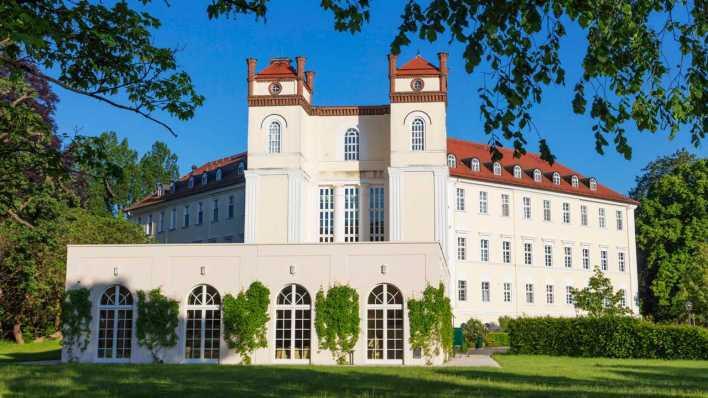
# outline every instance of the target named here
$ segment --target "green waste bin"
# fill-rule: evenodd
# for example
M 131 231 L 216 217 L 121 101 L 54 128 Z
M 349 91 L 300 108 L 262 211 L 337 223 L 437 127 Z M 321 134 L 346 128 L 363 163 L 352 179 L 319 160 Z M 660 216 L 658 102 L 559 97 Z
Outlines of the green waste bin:
M 482 348 L 483 344 L 483 340 L 482 336 L 477 335 L 475 341 L 475 348 L 478 349 Z

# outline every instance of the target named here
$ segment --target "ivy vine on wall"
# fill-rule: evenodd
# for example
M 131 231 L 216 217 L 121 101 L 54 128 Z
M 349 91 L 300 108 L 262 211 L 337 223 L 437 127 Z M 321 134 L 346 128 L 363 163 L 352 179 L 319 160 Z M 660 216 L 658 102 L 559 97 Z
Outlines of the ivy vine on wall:
M 227 293 L 223 301 L 223 321 L 224 339 L 229 347 L 241 356 L 243 364 L 251 364 L 251 354 L 258 348 L 267 348 L 267 323 L 270 319 L 268 312 L 270 291 L 260 282 L 256 281 L 252 283 L 246 291 L 241 291 L 236 298 Z
M 85 351 L 90 340 L 90 324 L 92 319 L 91 310 L 90 291 L 86 288 L 76 288 L 66 291 L 64 300 L 62 306 L 62 332 L 63 338 L 62 345 L 66 348 L 69 361 L 75 361 L 74 348 L 78 347 L 81 352 Z
M 442 354 L 448 355 L 452 352 L 453 340 L 452 311 L 449 298 L 445 296 L 445 287 L 441 282 L 438 288 L 427 286 L 421 299 L 409 299 L 408 304 L 410 335 L 409 341 L 412 349 L 420 349 L 425 357 L 428 364 L 432 364 L 433 357 Z
M 148 292 L 140 291 L 137 292 L 138 300 L 137 310 L 136 333 L 137 340 L 139 344 L 147 348 L 151 354 L 154 362 L 161 364 L 162 360 L 159 355 L 162 350 L 173 347 L 177 344 L 178 338 L 176 329 L 179 321 L 179 305 L 177 301 L 169 298 L 162 294 L 160 289 L 158 288 Z
M 331 351 L 334 358 L 338 364 L 344 364 L 348 362 L 347 355 L 352 351 L 358 340 L 360 323 L 359 308 L 359 296 L 356 290 L 346 285 L 339 285 L 328 289 L 326 296 L 322 287 L 317 293 L 315 305 L 316 314 L 315 325 L 320 347 Z

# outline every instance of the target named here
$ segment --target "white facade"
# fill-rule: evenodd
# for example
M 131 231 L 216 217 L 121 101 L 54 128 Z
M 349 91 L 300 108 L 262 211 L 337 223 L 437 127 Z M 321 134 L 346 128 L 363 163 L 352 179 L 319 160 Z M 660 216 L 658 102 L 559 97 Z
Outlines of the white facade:
M 93 277 L 102 288 L 111 283 L 113 264 L 126 264 L 125 256 L 149 263 L 151 279 L 142 277 L 146 267 L 131 266 L 123 273 L 130 281 L 128 291 L 160 285 L 178 299 L 202 278 L 193 271 L 216 258 L 232 271 L 217 276 L 216 291 L 237 293 L 247 280 L 262 280 L 275 296 L 285 285 L 289 268 L 303 251 L 322 254 L 303 257 L 303 264 L 324 262 L 328 266 L 307 268 L 308 281 L 296 282 L 313 295 L 316 287 L 342 282 L 355 284 L 362 300 L 381 282 L 399 288 L 405 300 L 420 294 L 427 284 L 445 283 L 454 308 L 455 327 L 472 317 L 495 323 L 500 316 L 543 315 L 573 316 L 577 314 L 567 294 L 569 287 L 585 287 L 595 265 L 601 266 L 616 287 L 625 291 L 626 304 L 636 313 L 637 279 L 633 201 L 559 164 L 550 166 L 531 153 L 515 160 L 507 149 L 501 163 L 492 162 L 487 146 L 448 138 L 446 128 L 447 80 L 446 54 L 440 53 L 438 67 L 419 57 L 398 68 L 395 56 L 389 56 L 390 104 L 377 106 L 314 107 L 314 73 L 304 71 L 304 58 L 298 56 L 296 69 L 285 59 L 276 59 L 257 74 L 255 60 L 248 59 L 249 105 L 247 168 L 245 154 L 208 163 L 174 183 L 174 189 L 145 199 L 132 208 L 131 219 L 142 224 L 161 243 L 244 241 L 246 245 L 177 245 L 167 253 L 160 246 L 72 248 L 69 253 L 69 286 Z M 218 200 L 221 207 L 229 196 L 234 196 L 233 222 L 196 227 L 192 218 L 197 204 Z M 175 212 L 178 224 L 171 233 L 156 225 L 162 214 Z M 431 274 L 430 262 L 407 251 L 429 252 L 431 243 L 440 251 Z M 257 355 L 256 362 L 269 363 L 275 359 L 273 346 Z M 281 255 L 271 257 L 265 269 L 259 254 L 277 247 Z M 385 264 L 396 264 L 400 273 L 383 276 L 380 271 Z M 355 354 L 357 363 L 367 362 L 363 345 Z M 170 361 L 182 362 L 184 351 L 172 352 Z M 230 354 L 222 350 L 218 359 L 231 362 Z M 407 347 L 403 363 L 414 361 Z M 326 361 L 313 353 L 312 361 Z

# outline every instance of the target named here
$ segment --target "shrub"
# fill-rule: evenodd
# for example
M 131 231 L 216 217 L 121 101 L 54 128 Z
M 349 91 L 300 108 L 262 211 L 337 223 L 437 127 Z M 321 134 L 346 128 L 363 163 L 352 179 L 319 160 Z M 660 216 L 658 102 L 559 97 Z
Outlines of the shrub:
M 66 349 L 67 355 L 70 362 L 76 360 L 74 353 L 74 348 L 78 347 L 81 352 L 85 351 L 90 339 L 90 324 L 92 319 L 91 312 L 90 291 L 85 288 L 76 288 L 66 291 L 64 301 L 62 307 L 62 329 L 63 339 L 62 344 Z
M 586 357 L 639 358 L 674 359 L 708 359 L 708 329 L 700 327 L 683 325 L 661 325 L 629 317 L 598 317 L 560 318 L 542 317 L 544 318 L 520 318 L 510 321 L 509 328 L 511 353 Z
M 485 338 L 485 345 L 489 347 L 509 347 L 509 337 L 508 333 L 504 332 L 489 332 Z
M 229 294 L 224 297 L 223 306 L 223 319 L 224 339 L 229 347 L 241 356 L 243 364 L 251 364 L 251 353 L 257 349 L 267 347 L 266 331 L 269 319 L 268 312 L 270 291 L 260 282 L 254 281 L 245 292 L 241 291 L 236 298 Z
M 508 325 L 511 320 L 514 319 L 513 317 L 504 315 L 505 316 L 501 316 L 498 318 L 498 322 L 500 327 L 503 332 L 507 332 L 508 330 Z
M 475 347 L 475 343 L 479 335 L 483 342 L 488 332 L 488 331 L 485 325 L 480 321 L 476 319 L 472 318 L 466 322 L 461 325 L 461 327 L 464 339 L 464 348 Z
M 408 299 L 408 306 L 410 333 L 410 343 L 412 349 L 421 349 L 428 364 L 432 364 L 432 358 L 442 353 L 449 355 L 452 351 L 453 338 L 452 315 L 450 300 L 445 295 L 445 287 L 441 282 L 438 288 L 427 286 L 421 299 Z
M 178 340 L 176 330 L 179 320 L 179 306 L 178 302 L 163 295 L 158 287 L 148 292 L 140 291 L 137 292 L 138 297 L 136 329 L 136 335 L 138 343 L 148 349 L 152 356 L 154 362 L 161 363 L 162 361 L 159 356 L 159 352 L 163 349 L 176 346 Z

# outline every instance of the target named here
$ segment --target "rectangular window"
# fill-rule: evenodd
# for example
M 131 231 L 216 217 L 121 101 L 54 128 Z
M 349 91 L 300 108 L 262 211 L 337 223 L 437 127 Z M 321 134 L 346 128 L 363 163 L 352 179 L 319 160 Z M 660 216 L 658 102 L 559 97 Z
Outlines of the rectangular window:
M 572 247 L 568 246 L 564 247 L 564 264 L 566 268 L 572 268 Z
M 511 242 L 509 241 L 502 241 L 502 255 L 503 263 L 511 263 Z
M 572 223 L 571 222 L 570 203 L 564 202 L 562 205 L 562 215 L 563 223 L 568 224 Z
M 621 307 L 626 307 L 626 294 L 624 290 L 625 289 L 619 289 L 619 291 L 621 294 L 620 299 L 620 303 Z
M 481 239 L 480 242 L 480 261 L 484 262 L 488 262 L 489 260 L 489 240 L 487 239 Z
M 331 187 L 319 187 L 319 242 L 334 242 L 334 189 Z
M 190 207 L 189 205 L 185 205 L 184 207 L 183 218 L 183 228 L 185 228 L 189 226 L 190 221 L 190 217 L 189 210 L 190 212 Z
M 170 229 L 173 230 L 176 228 L 176 215 L 177 211 L 174 207 L 171 211 L 170 224 Z
M 203 222 L 203 206 L 202 202 L 198 202 L 197 222 L 197 225 L 201 225 Z
M 554 302 L 554 286 L 552 285 L 546 285 L 546 303 L 549 304 L 553 304 Z
M 587 226 L 588 224 L 588 217 L 587 206 L 583 205 L 581 205 L 581 225 L 583 226 Z
M 458 283 L 458 301 L 466 301 L 467 295 L 467 282 L 464 280 L 459 280 Z
M 481 290 L 482 296 L 481 298 L 482 302 L 490 302 L 490 284 L 488 281 L 484 281 L 482 282 L 481 283 Z
M 551 221 L 551 204 L 549 200 L 543 200 L 543 217 L 544 221 Z
M 625 272 L 625 253 L 623 252 L 618 252 L 618 267 L 620 272 Z
M 511 302 L 512 292 L 511 287 L 511 283 L 505 282 L 507 283 L 503 283 L 503 290 L 504 302 Z
M 601 250 L 600 252 L 601 264 L 601 268 L 603 271 L 607 271 L 608 269 L 608 254 L 607 250 Z
M 600 228 L 606 228 L 606 218 L 605 209 L 603 208 L 599 208 L 598 211 L 598 223 Z
M 509 217 L 510 215 L 510 199 L 508 194 L 503 194 L 501 195 L 502 209 L 502 216 L 505 217 Z
M 230 195 L 228 199 L 228 208 L 227 213 L 228 219 L 233 219 L 234 215 L 234 196 L 232 195 Z
M 212 221 L 213 223 L 218 222 L 219 218 L 219 204 L 218 199 L 214 199 L 213 201 L 212 216 Z
M 532 215 L 531 212 L 531 201 L 530 197 L 524 197 L 522 198 L 523 208 L 523 218 L 529 220 L 530 220 Z
M 457 188 L 456 193 L 456 209 L 459 211 L 464 211 L 465 209 L 465 190 L 462 188 Z
M 587 269 L 586 270 L 590 269 L 590 252 L 589 248 L 583 248 L 582 251 L 582 263 L 583 269 Z
M 164 230 L 164 224 L 165 214 L 164 210 L 160 212 L 157 228 L 157 232 L 161 234 Z
M 464 237 L 458 237 L 457 240 L 457 259 L 461 261 L 467 260 L 466 259 L 466 238 Z
M 616 224 L 617 230 L 623 230 L 623 214 L 621 210 L 617 210 L 616 213 Z
M 147 234 L 150 235 L 154 234 L 153 233 L 153 217 L 151 213 L 150 215 L 148 215 Z
M 534 302 L 534 285 L 532 284 L 526 284 L 525 288 L 526 296 L 526 303 L 531 304 L 535 303 Z
M 553 265 L 553 252 L 552 254 L 553 249 L 552 246 L 548 244 L 544 246 L 544 263 L 546 267 L 552 267 Z
M 527 265 L 532 265 L 533 258 L 532 257 L 532 243 L 530 242 L 525 242 L 524 245 L 524 263 Z
M 480 214 L 487 214 L 488 212 L 488 197 L 487 192 L 483 191 L 479 192 L 479 208 Z
M 566 286 L 566 304 L 570 305 L 574 304 L 574 298 L 572 290 L 573 288 L 570 286 Z
M 345 187 L 344 226 L 344 242 L 359 242 L 359 187 Z
M 369 229 L 370 241 L 384 241 L 384 187 L 369 187 Z

